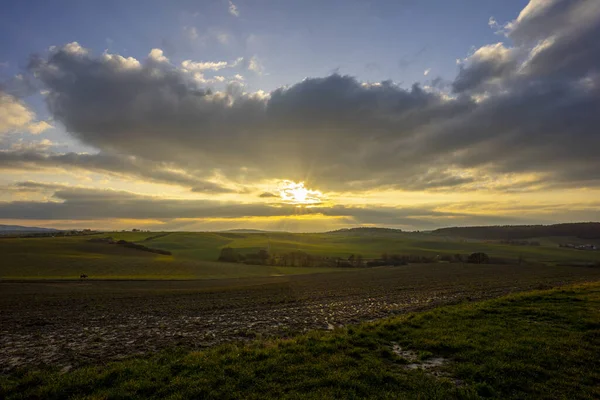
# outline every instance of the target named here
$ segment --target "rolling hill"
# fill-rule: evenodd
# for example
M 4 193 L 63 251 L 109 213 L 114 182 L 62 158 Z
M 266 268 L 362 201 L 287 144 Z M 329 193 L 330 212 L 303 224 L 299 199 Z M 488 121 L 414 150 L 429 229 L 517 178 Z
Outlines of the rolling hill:
M 508 239 L 523 239 L 543 237 L 555 237 L 559 236 L 570 237 L 574 237 L 584 239 L 600 239 L 600 223 L 596 222 L 586 222 L 582 223 L 568 223 L 549 225 L 527 225 L 505 226 L 484 226 L 462 227 L 455 227 L 443 228 L 435 230 L 431 233 L 438 235 L 456 236 L 460 237 L 479 239 L 493 239 L 497 240 Z
M 60 230 L 49 228 L 31 227 L 15 225 L 0 225 L 0 235 L 20 234 L 23 233 L 44 233 L 59 232 Z

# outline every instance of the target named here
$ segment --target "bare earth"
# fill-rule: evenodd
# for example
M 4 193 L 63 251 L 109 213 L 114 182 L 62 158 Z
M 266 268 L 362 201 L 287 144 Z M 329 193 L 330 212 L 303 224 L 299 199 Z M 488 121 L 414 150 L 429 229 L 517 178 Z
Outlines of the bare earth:
M 540 266 L 516 266 L 443 264 L 417 265 L 386 267 L 339 273 L 244 279 L 188 281 L 45 281 L 30 282 L 0 281 L 0 372 L 9 373 L 18 368 L 50 366 L 65 370 L 89 363 L 102 363 L 136 355 L 142 355 L 177 346 L 196 349 L 228 341 L 249 340 L 257 337 L 286 336 L 312 329 L 327 329 L 440 305 L 499 296 L 507 293 L 579 282 L 600 280 L 600 268 Z

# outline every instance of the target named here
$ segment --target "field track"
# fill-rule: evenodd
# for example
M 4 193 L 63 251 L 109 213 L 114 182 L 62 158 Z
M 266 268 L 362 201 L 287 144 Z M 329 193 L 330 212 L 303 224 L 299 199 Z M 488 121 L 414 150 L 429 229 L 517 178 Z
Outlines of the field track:
M 284 336 L 312 329 L 326 329 L 439 305 L 494 297 L 513 292 L 579 282 L 600 280 L 600 268 L 545 266 L 521 266 L 441 264 L 417 264 L 399 267 L 385 267 L 338 273 L 234 279 L 169 281 L 0 281 L 0 365 L 5 373 L 20 367 L 52 366 L 67 369 L 81 365 L 119 359 L 130 356 L 148 354 L 162 349 L 178 346 L 194 349 L 225 342 L 271 336 Z

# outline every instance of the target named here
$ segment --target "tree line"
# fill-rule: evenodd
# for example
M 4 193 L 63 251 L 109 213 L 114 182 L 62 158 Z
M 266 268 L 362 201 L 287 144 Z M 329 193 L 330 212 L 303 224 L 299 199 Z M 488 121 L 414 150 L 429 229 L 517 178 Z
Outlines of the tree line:
M 217 261 L 236 263 L 292 267 L 329 267 L 354 268 L 384 266 L 395 266 L 406 265 L 410 263 L 461 262 L 480 264 L 487 264 L 494 261 L 485 253 L 478 252 L 465 255 L 460 254 L 436 256 L 428 255 L 405 255 L 384 253 L 379 258 L 365 259 L 361 254 L 352 254 L 346 258 L 316 255 L 307 253 L 299 250 L 283 253 L 270 254 L 267 250 L 261 249 L 254 253 L 243 253 L 231 247 L 223 247 Z

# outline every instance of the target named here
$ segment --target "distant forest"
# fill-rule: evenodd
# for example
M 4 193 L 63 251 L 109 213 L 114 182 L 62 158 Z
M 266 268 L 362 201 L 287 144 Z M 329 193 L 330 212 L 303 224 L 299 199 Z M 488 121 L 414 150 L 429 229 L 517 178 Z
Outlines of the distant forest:
M 594 222 L 588 222 L 584 223 L 569 223 L 550 225 L 528 225 L 506 226 L 492 226 L 460 227 L 442 228 L 431 232 L 436 235 L 457 236 L 466 238 L 479 239 L 508 240 L 553 236 L 571 236 L 583 239 L 600 239 L 600 223 Z

